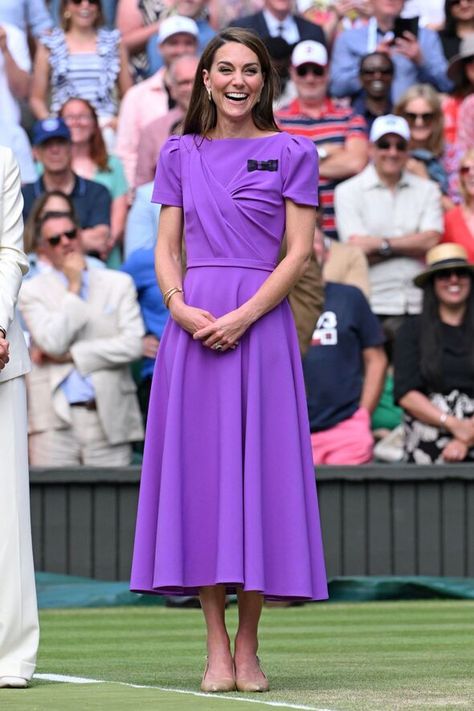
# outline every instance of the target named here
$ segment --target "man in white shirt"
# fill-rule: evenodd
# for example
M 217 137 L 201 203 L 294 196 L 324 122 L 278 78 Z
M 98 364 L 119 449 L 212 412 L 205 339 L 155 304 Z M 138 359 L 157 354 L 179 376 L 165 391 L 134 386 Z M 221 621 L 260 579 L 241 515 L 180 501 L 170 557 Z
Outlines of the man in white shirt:
M 388 114 L 377 118 L 374 122 L 370 134 L 372 164 L 368 165 L 360 174 L 338 185 L 335 191 L 335 204 L 337 228 L 340 240 L 361 247 L 370 263 L 371 308 L 380 318 L 420 313 L 422 292 L 413 285 L 413 278 L 421 271 L 425 253 L 439 241 L 443 228 L 441 197 L 438 186 L 432 181 L 418 177 L 405 170 L 408 156 L 409 127 L 404 118 Z

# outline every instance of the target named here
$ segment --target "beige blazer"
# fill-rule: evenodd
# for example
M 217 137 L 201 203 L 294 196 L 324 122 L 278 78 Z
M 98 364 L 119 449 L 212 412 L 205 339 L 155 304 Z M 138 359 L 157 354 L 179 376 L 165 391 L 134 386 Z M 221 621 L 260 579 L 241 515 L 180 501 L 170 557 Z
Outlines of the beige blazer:
M 131 375 L 129 366 L 131 362 L 141 357 L 144 329 L 132 279 L 124 273 L 103 269 L 92 269 L 90 273 L 88 299 L 84 300 L 70 292 L 54 272 L 43 273 L 24 283 L 19 299 L 20 308 L 33 341 L 42 351 L 55 357 L 70 352 L 74 363 L 53 363 L 48 361 L 41 365 L 34 364 L 27 380 L 29 404 L 29 433 L 66 428 L 71 422 L 70 407 L 60 385 L 74 367 L 82 376 L 90 376 L 95 390 L 98 415 L 110 445 L 143 439 L 142 421 L 136 395 L 136 387 Z
M 23 251 L 23 225 L 22 214 L 23 204 L 19 168 L 11 150 L 5 146 L 0 146 L 0 326 L 6 330 L 10 348 L 10 361 L 0 373 L 0 383 L 24 374 L 30 369 L 30 362 L 28 352 L 22 332 L 15 315 L 15 310 L 18 294 L 21 284 L 23 275 L 27 272 L 29 267 L 27 258 Z

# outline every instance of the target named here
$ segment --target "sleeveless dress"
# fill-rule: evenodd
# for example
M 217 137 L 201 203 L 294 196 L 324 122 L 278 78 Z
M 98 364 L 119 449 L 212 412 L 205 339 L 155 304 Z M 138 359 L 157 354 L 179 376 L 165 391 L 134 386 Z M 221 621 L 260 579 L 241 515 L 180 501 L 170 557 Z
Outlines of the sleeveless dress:
M 196 595 L 200 586 L 224 584 L 230 593 L 238 586 L 263 593 L 268 599 L 326 599 L 327 589 L 302 368 L 293 318 L 286 299 L 250 327 L 235 350 L 222 353 L 206 348 L 170 318 L 161 342 L 154 373 L 148 417 L 130 589 L 139 592 L 180 595 Z M 153 196 L 155 202 L 184 208 L 187 269 L 184 283 L 185 303 L 207 309 L 217 317 L 237 308 L 254 294 L 276 266 L 285 226 L 285 198 L 304 205 L 317 205 L 317 160 L 314 146 L 309 140 L 283 133 L 261 138 L 212 140 L 190 135 L 171 137 L 161 150 Z

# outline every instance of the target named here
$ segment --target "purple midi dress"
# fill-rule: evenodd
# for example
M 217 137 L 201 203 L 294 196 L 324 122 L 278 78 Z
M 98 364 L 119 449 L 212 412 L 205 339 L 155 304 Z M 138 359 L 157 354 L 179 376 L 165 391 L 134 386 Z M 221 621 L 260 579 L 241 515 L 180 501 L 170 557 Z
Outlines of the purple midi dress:
M 237 587 L 263 593 L 268 599 L 326 599 L 327 588 L 302 368 L 293 318 L 286 299 L 248 328 L 236 349 L 221 353 L 205 347 L 170 318 L 162 339 L 155 367 L 148 416 L 130 589 L 139 592 L 178 595 L 197 594 L 199 587 L 224 583 L 230 593 Z M 317 205 L 317 158 L 311 141 L 280 132 L 263 138 L 210 140 L 190 135 L 171 137 L 162 149 L 156 174 L 153 201 L 184 208 L 187 261 L 184 289 L 186 303 L 206 309 L 218 317 L 238 307 L 254 294 L 276 266 L 285 226 L 285 198 L 304 205 Z

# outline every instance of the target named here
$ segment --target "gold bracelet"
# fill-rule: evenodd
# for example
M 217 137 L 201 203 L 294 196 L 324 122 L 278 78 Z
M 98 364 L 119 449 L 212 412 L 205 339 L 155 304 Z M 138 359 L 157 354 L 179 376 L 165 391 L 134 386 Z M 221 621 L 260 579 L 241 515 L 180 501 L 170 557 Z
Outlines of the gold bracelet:
M 164 304 L 167 309 L 170 300 L 174 294 L 179 293 L 184 293 L 183 289 L 178 287 L 174 287 L 173 289 L 169 290 L 166 292 L 166 296 L 164 299 Z
M 163 300 L 165 300 L 168 294 L 174 290 L 172 289 L 178 288 L 176 287 L 171 287 L 163 293 L 162 292 L 162 296 Z

